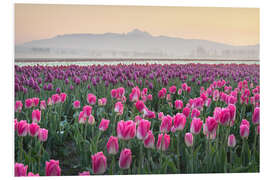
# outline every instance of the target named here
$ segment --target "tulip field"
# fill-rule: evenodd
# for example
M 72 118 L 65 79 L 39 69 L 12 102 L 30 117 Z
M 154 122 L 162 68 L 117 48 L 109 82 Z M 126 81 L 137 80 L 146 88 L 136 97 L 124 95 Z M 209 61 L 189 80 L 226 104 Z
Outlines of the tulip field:
M 31 65 L 15 65 L 14 82 L 15 87 L 14 118 L 14 176 L 54 176 L 87 175 L 161 174 L 260 172 L 260 76 L 258 64 L 141 64 L 133 63 L 128 65 L 122 64 L 84 65 L 59 65 L 55 66 Z

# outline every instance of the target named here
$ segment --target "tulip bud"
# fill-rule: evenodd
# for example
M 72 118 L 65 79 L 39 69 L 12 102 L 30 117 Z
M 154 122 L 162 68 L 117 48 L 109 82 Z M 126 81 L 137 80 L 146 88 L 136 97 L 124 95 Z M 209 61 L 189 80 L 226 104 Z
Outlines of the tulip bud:
M 29 126 L 26 120 L 22 120 L 18 122 L 17 125 L 17 130 L 18 136 L 26 136 L 27 135 Z
M 170 143 L 170 135 L 165 134 L 163 135 L 164 134 L 159 134 L 158 136 L 158 140 L 157 145 L 156 145 L 158 150 L 166 151 L 169 147 Z
M 41 111 L 37 109 L 35 110 L 33 110 L 32 113 L 32 122 L 37 123 L 41 120 Z
M 102 131 L 106 131 L 109 125 L 110 121 L 111 120 L 102 119 L 99 126 L 99 130 Z
M 61 174 L 61 169 L 59 165 L 59 161 L 57 160 L 58 161 L 52 160 L 48 161 L 50 162 L 46 161 L 46 163 L 45 172 L 46 176 L 60 176 Z
M 103 153 L 104 152 L 99 152 L 91 156 L 92 161 L 92 165 L 93 173 L 96 174 L 102 174 L 106 171 L 107 165 L 107 160 Z
M 44 128 L 40 128 L 39 130 L 38 139 L 43 142 L 45 142 L 47 140 L 48 136 L 48 130 Z
M 73 102 L 73 108 L 76 109 L 80 108 L 80 102 L 81 101 L 77 100 Z
M 190 132 L 193 134 L 199 134 L 201 130 L 201 128 L 203 124 L 203 123 L 200 118 L 194 118 L 191 123 Z
M 149 148 L 154 148 L 155 144 L 154 145 L 155 141 L 154 135 L 153 135 L 151 130 L 149 130 L 147 135 L 145 139 L 144 140 L 144 147 Z
M 148 134 L 149 129 L 150 131 L 151 122 L 147 120 L 141 119 L 138 124 L 137 131 L 137 137 L 138 139 L 142 139 L 142 140 L 146 138 Z
M 23 176 L 27 176 L 27 170 L 28 166 L 26 165 L 25 167 L 24 164 L 19 163 L 15 163 L 15 176 L 18 177 Z
M 40 128 L 38 124 L 34 123 L 33 123 L 29 125 L 29 134 L 34 137 L 34 136 L 38 136 L 39 130 Z
M 113 136 L 111 136 L 108 141 L 107 144 L 107 150 L 108 154 L 117 154 L 119 147 L 118 142 L 118 138 Z
M 235 134 L 231 134 L 230 136 L 229 134 L 228 141 L 228 147 L 235 147 L 236 143 L 236 139 L 234 135 Z
M 185 143 L 187 147 L 189 147 L 193 146 L 193 137 L 192 133 L 186 133 L 185 136 Z
M 130 168 L 130 166 L 132 162 L 132 153 L 130 149 L 125 148 L 125 149 L 122 150 L 120 155 L 119 162 L 119 167 L 122 169 L 126 169 Z

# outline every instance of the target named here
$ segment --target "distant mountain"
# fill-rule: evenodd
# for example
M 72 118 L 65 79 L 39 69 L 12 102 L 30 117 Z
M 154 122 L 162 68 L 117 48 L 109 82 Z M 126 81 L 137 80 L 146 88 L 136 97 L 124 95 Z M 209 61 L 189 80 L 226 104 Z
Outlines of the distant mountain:
M 69 34 L 61 35 L 48 39 L 36 40 L 15 46 L 15 58 L 95 58 L 205 58 L 238 59 L 259 59 L 259 45 L 247 46 L 235 46 L 206 40 L 194 39 L 187 39 L 163 36 L 153 36 L 147 32 L 144 32 L 138 29 L 134 29 L 133 31 L 126 33 L 119 34 L 117 33 L 91 34 Z

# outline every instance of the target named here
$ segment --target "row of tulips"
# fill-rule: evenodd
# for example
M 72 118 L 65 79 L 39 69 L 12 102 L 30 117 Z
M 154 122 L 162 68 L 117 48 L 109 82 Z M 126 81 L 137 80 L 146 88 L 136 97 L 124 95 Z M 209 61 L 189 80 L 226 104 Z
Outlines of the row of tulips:
M 189 73 L 180 78 L 175 73 L 163 80 L 171 85 L 162 87 L 160 83 L 151 77 L 139 78 L 144 76 L 143 72 L 153 74 L 159 66 L 146 65 L 142 66 L 134 66 L 137 72 L 127 67 L 102 66 L 89 68 L 96 71 L 94 84 L 90 74 L 84 74 L 80 79 L 79 74 L 89 71 L 88 67 L 71 66 L 49 67 L 37 66 L 15 67 L 16 71 L 15 79 L 20 85 L 29 86 L 27 93 L 23 91 L 16 91 L 15 98 L 15 131 L 15 158 L 16 162 L 26 164 L 34 174 L 48 175 L 44 164 L 52 159 L 58 159 L 62 168 L 62 175 L 117 174 L 170 173 L 219 172 L 228 172 L 259 171 L 259 118 L 260 104 L 258 79 L 245 79 L 239 82 L 228 77 L 236 75 L 230 69 L 238 69 L 239 77 L 248 77 L 248 75 L 256 75 L 253 70 L 258 67 L 252 65 L 228 66 L 227 74 L 220 69 L 225 67 L 207 65 L 210 74 L 217 71 L 219 75 L 227 78 L 214 81 L 202 80 L 199 85 L 195 83 Z M 116 79 L 122 76 L 128 78 L 133 71 L 136 78 L 130 77 L 128 85 L 116 83 L 112 80 L 112 84 L 106 85 L 107 79 L 106 74 L 102 80 L 97 78 L 102 75 L 101 71 L 108 72 Z M 192 72 L 198 72 L 196 65 L 186 66 Z M 162 70 L 171 69 L 177 70 L 172 66 L 163 65 Z M 57 164 L 51 175 L 59 175 L 57 169 Z M 24 82 L 23 78 L 31 77 L 29 82 Z M 37 92 L 37 86 L 42 87 L 43 84 L 44 88 Z M 58 86 L 56 93 L 51 91 Z M 45 83 L 50 82 L 50 89 Z M 143 87 L 148 82 L 149 88 Z M 126 72 L 124 68 L 128 68 L 130 72 Z M 89 81 L 94 85 L 89 87 Z M 131 87 L 138 83 L 138 87 Z M 201 75 L 197 78 L 206 78 Z M 67 156 L 75 158 L 70 160 Z M 106 86 L 109 90 L 105 91 Z

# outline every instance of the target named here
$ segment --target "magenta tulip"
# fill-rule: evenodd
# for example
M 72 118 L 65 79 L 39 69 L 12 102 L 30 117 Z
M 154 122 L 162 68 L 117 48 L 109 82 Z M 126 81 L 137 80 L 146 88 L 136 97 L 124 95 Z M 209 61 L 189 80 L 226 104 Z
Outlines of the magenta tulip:
M 118 138 L 113 136 L 112 136 L 111 135 L 108 141 L 106 147 L 107 145 L 107 150 L 108 154 L 117 154 L 119 147 L 118 142 Z
M 132 153 L 130 149 L 125 148 L 125 149 L 122 150 L 120 155 L 119 162 L 119 167 L 122 169 L 126 169 L 130 168 L 130 166 L 132 162 Z
M 15 104 L 15 112 L 21 112 L 23 106 L 22 101 L 16 101 Z
M 77 100 L 73 102 L 73 108 L 76 109 L 80 108 L 80 102 L 81 101 Z
M 259 124 L 260 120 L 260 108 L 258 107 L 257 106 L 254 110 L 252 118 L 252 123 L 255 125 Z
M 26 136 L 28 132 L 29 126 L 26 120 L 22 120 L 18 122 L 17 125 L 17 130 L 18 136 Z
M 119 139 L 128 140 L 134 138 L 134 137 L 136 133 L 136 123 L 131 120 L 125 121 L 122 120 L 118 122 L 117 127 L 117 134 Z
M 47 160 L 46 163 L 45 172 L 46 176 L 60 176 L 61 174 L 61 169 L 59 165 L 59 161 L 57 160 L 58 161 L 54 160 L 50 160 L 49 163 Z
M 119 115 L 122 115 L 123 114 L 123 110 L 124 108 L 122 102 L 117 102 L 115 105 L 114 111 Z
M 24 164 L 19 163 L 15 163 L 15 176 L 18 177 L 23 176 L 27 176 L 27 170 L 28 166 L 26 165 L 25 167 Z
M 186 121 L 186 117 L 185 115 L 181 113 L 177 113 L 173 118 L 173 125 L 174 123 L 173 127 L 175 128 L 176 132 L 177 130 L 182 131 L 184 129 Z
M 155 146 L 155 139 L 153 134 L 151 130 L 149 130 L 147 135 L 145 139 L 144 140 L 144 147 L 149 148 L 154 148 Z
M 106 131 L 109 125 L 110 121 L 111 120 L 102 119 L 99 126 L 99 130 L 102 131 Z
M 192 133 L 186 133 L 185 136 L 184 140 L 185 138 L 185 143 L 187 147 L 189 147 L 193 146 L 193 137 Z
M 33 110 L 32 113 L 32 122 L 36 123 L 40 122 L 41 118 L 41 111 L 37 109 L 35 110 Z
M 90 93 L 90 94 L 87 95 L 87 101 L 90 105 L 94 105 L 96 102 L 96 96 L 95 95 Z
M 148 132 L 150 130 L 151 122 L 147 120 L 141 119 L 138 124 L 137 131 L 137 138 L 143 140 L 146 138 L 147 138 Z
M 41 128 L 39 129 L 38 138 L 41 142 L 45 142 L 47 140 L 48 136 L 48 130 L 44 128 Z
M 159 134 L 158 137 L 157 145 L 156 146 L 158 150 L 166 151 L 169 147 L 170 143 L 170 135 L 169 135 L 165 133 L 163 136 L 163 134 Z
M 228 147 L 235 147 L 236 143 L 236 139 L 234 135 L 235 134 L 232 134 L 228 136 Z
M 172 125 L 172 120 L 173 118 L 169 115 L 165 116 L 164 116 L 161 123 L 160 128 L 160 132 L 166 133 L 170 132 Z
M 89 176 L 90 174 L 90 172 L 88 171 L 84 171 L 81 173 L 79 173 L 79 176 Z
M 38 124 L 34 123 L 33 123 L 29 125 L 29 135 L 34 136 L 32 137 L 37 136 L 38 136 L 40 127 Z
M 107 160 L 106 156 L 104 156 L 103 152 L 99 152 L 91 156 L 92 161 L 92 165 L 93 173 L 96 174 L 102 174 L 106 171 L 107 165 Z
M 175 109 L 179 110 L 182 109 L 183 105 L 183 102 L 180 100 L 176 100 L 175 103 Z
M 191 123 L 190 131 L 192 134 L 196 134 L 195 135 L 200 133 L 202 125 L 203 125 L 203 123 L 200 118 L 194 118 Z

